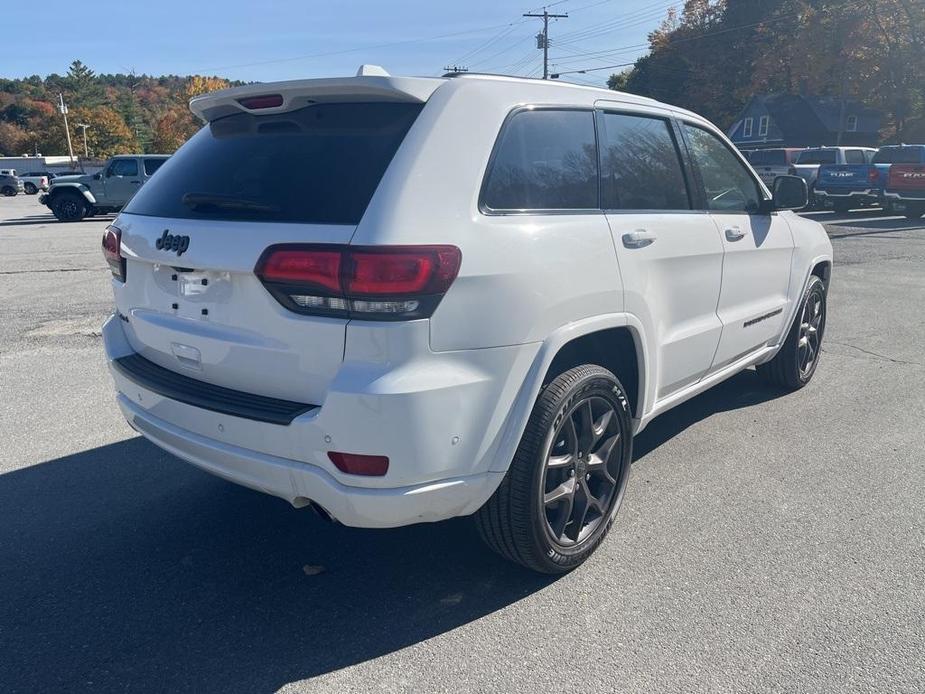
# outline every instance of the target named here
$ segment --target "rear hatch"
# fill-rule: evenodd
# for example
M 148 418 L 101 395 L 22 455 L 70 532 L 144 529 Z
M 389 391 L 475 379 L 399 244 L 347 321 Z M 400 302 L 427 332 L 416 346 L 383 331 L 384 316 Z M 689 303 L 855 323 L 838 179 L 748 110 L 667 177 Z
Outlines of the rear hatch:
M 893 164 L 889 170 L 888 189 L 900 192 L 908 192 L 916 194 L 916 197 L 925 197 L 925 164 Z
M 845 194 L 856 191 L 862 191 L 877 187 L 879 178 L 876 167 L 866 164 L 846 164 L 844 165 L 825 165 L 820 167 L 816 184 L 816 189 L 839 194 Z
M 122 230 L 121 251 L 126 260 L 125 284 L 116 283 L 116 300 L 131 346 L 145 358 L 171 371 L 233 390 L 309 404 L 320 404 L 344 357 L 346 318 L 294 314 L 275 300 L 253 272 L 267 246 L 283 243 L 348 244 L 388 165 L 423 106 L 422 99 L 393 94 L 389 102 L 357 94 L 345 98 L 341 88 L 338 102 L 303 98 L 298 108 L 261 114 L 259 102 L 251 102 L 254 110 L 235 107 L 233 99 L 216 100 L 218 116 L 183 146 L 135 196 L 115 224 Z

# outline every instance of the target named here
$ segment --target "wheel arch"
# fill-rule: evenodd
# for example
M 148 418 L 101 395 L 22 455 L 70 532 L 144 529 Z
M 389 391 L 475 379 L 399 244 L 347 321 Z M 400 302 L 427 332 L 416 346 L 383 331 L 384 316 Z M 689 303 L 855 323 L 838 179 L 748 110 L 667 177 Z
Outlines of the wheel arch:
M 814 263 L 810 272 L 810 276 L 816 276 L 822 279 L 827 291 L 828 289 L 832 267 L 832 259 L 817 260 Z M 809 275 L 805 280 L 809 282 Z M 804 292 L 805 290 L 805 282 L 804 284 Z
M 614 372 L 623 384 L 630 402 L 633 419 L 638 422 L 649 405 L 647 394 L 653 367 L 646 348 L 646 336 L 642 323 L 632 314 L 619 313 L 596 316 L 571 323 L 561 327 L 544 340 L 513 403 L 489 469 L 493 471 L 506 471 L 522 436 L 534 404 L 542 388 L 560 373 L 576 365 L 575 360 L 586 359 L 578 363 L 597 363 Z M 614 349 L 618 351 L 616 356 L 602 363 L 593 356 L 607 355 L 606 349 Z M 633 386 L 623 382 L 623 378 L 633 379 Z M 632 344 L 632 356 L 625 354 Z
M 82 184 L 72 183 L 65 183 L 57 186 L 53 186 L 48 193 L 48 202 L 50 203 L 58 196 L 62 194 L 71 192 L 79 194 L 91 205 L 96 205 L 96 199 L 88 188 Z

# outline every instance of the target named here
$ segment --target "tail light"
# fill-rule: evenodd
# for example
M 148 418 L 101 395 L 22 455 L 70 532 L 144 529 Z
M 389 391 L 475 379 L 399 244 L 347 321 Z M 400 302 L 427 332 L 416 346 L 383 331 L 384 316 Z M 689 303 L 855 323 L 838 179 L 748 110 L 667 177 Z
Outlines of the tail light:
M 110 268 L 114 278 L 124 282 L 126 277 L 126 263 L 125 259 L 121 254 L 121 230 L 113 225 L 109 225 L 104 232 L 102 240 L 102 248 L 104 257 Z
M 879 180 L 879 171 L 875 166 L 869 167 L 868 176 L 869 183 L 873 185 L 877 184 Z
M 327 245 L 299 245 L 285 244 L 269 247 L 258 262 L 255 272 L 271 294 L 284 306 L 297 313 L 335 316 L 371 320 L 407 320 L 430 317 L 457 275 L 461 262 L 461 253 L 457 247 L 440 245 L 362 247 Z

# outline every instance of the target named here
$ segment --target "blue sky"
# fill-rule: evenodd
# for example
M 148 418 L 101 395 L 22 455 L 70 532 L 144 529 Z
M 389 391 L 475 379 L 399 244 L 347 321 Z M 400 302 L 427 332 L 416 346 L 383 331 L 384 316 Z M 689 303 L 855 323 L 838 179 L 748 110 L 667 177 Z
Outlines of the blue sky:
M 88 4 L 66 0 L 48 0 L 40 5 L 23 1 L 4 5 L 0 77 L 21 77 L 34 74 L 64 73 L 72 60 L 78 58 L 99 73 L 130 72 L 153 74 L 213 74 L 252 82 L 352 74 L 360 63 L 380 64 L 394 74 L 441 74 L 445 65 L 460 64 L 477 71 L 540 75 L 542 56 L 533 37 L 541 28 L 542 20 L 522 18 L 522 12 L 543 10 L 528 0 L 468 0 L 457 3 L 414 0 L 403 2 L 372 1 L 255 0 L 95 0 Z M 554 71 L 577 70 L 631 62 L 645 51 L 646 37 L 676 0 L 554 0 L 548 4 L 549 12 L 568 13 L 570 18 L 550 23 L 550 58 Z M 574 80 L 601 85 L 614 68 L 570 76 Z M 81 7 L 91 14 L 83 31 L 79 15 Z M 68 16 L 66 21 L 51 21 L 59 7 Z

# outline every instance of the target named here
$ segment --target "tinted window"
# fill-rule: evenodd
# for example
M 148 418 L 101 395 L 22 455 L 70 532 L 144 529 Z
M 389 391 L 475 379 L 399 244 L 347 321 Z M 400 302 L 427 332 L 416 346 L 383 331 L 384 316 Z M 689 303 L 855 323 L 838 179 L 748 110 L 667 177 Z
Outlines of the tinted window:
M 921 163 L 923 160 L 923 149 L 916 147 L 887 147 L 879 149 L 873 158 L 873 163 Z
M 163 165 L 164 173 L 147 182 L 126 208 L 126 212 L 152 216 L 339 224 L 358 224 L 389 163 L 421 109 L 421 104 L 385 103 L 324 103 L 287 113 L 258 116 L 242 113 L 219 119 L 204 127 Z
M 685 124 L 684 129 L 690 148 L 692 158 L 699 171 L 705 190 L 708 209 L 718 211 L 738 211 L 757 212 L 762 198 L 757 184 L 741 162 L 725 144 L 714 135 L 698 127 Z
M 866 163 L 864 154 L 862 150 L 847 150 L 845 154 L 846 162 L 848 164 L 862 164 Z
M 536 110 L 518 112 L 508 120 L 498 140 L 492 163 L 483 188 L 483 205 L 498 210 L 542 209 L 598 209 L 598 172 L 593 113 L 589 111 Z
M 648 209 L 652 210 L 689 209 L 690 205 L 681 165 L 669 124 L 662 119 L 608 113 L 603 114 L 602 152 L 602 203 L 605 209 Z
M 801 153 L 797 163 L 800 164 L 836 164 L 836 150 L 808 150 Z
M 146 175 L 150 176 L 162 166 L 166 159 L 144 159 L 144 170 Z
M 108 175 L 113 176 L 134 176 L 138 175 L 138 167 L 137 160 L 133 159 L 116 159 L 110 166 Z
M 785 150 L 758 150 L 753 152 L 749 160 L 754 165 L 786 165 L 788 162 Z

